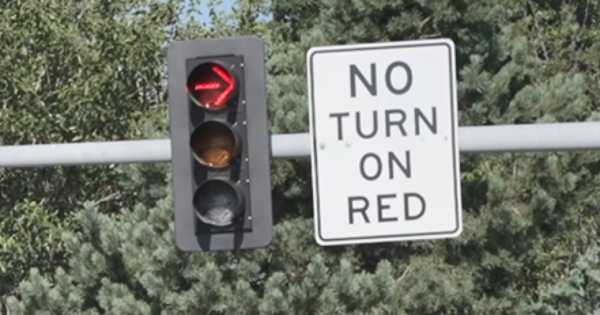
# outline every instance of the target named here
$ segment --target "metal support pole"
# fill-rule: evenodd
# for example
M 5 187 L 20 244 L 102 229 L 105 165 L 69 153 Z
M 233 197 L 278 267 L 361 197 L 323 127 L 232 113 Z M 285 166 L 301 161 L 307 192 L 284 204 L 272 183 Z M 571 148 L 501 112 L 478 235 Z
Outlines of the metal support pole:
M 534 152 L 547 151 L 569 151 L 600 150 L 600 122 L 583 122 L 579 123 L 566 123 L 488 126 L 459 127 L 458 140 L 460 151 L 466 153 Z M 81 165 L 170 162 L 171 156 L 170 139 L 146 140 L 33 145 L 0 146 L 0 167 L 31 167 Z M 310 138 L 308 133 L 271 135 L 271 149 L 273 157 L 283 159 L 306 158 L 310 156 Z

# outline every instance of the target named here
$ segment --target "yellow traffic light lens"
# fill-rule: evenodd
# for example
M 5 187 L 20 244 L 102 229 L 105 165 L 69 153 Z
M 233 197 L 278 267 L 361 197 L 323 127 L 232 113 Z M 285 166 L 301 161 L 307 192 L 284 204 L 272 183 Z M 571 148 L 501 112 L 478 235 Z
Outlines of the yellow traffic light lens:
M 222 65 L 215 63 L 204 63 L 195 68 L 189 75 L 187 83 L 187 89 L 193 99 L 198 105 L 211 110 L 219 110 L 227 107 L 228 101 L 236 95 L 237 89 L 237 82 L 234 76 Z
M 234 132 L 229 126 L 224 123 L 215 121 L 210 121 L 204 123 L 197 127 L 192 134 L 190 142 L 195 158 L 201 163 L 207 166 L 215 168 L 221 168 L 229 166 L 231 161 L 236 156 L 238 144 L 237 138 Z
M 196 209 L 197 216 L 199 220 L 207 224 L 220 227 L 226 226 L 232 224 L 237 217 L 243 212 L 244 208 L 242 195 L 238 191 L 230 182 L 222 180 L 217 180 L 213 179 L 206 182 L 201 185 L 196 192 L 194 198 L 194 205 Z

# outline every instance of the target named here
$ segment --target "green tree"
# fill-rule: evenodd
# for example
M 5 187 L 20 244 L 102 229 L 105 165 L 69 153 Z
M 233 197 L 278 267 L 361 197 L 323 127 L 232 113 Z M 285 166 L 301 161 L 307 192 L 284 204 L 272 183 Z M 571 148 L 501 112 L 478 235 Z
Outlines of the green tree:
M 4 56 L 0 62 L 0 96 L 2 108 L 0 112 L 0 145 L 35 144 L 89 141 L 104 141 L 134 139 L 146 134 L 145 125 L 164 125 L 162 100 L 165 92 L 161 85 L 163 80 L 164 52 L 157 48 L 170 38 L 162 29 L 176 18 L 176 4 L 159 1 L 76 1 L 21 1 L 7 2 L 0 6 L 0 45 Z M 72 227 L 73 210 L 87 199 L 102 200 L 102 209 L 113 212 L 137 199 L 139 187 L 130 187 L 125 183 L 119 184 L 125 177 L 114 165 L 87 167 L 54 167 L 30 169 L 0 169 L 0 297 L 12 292 L 31 266 L 43 271 L 52 270 L 64 262 L 60 233 Z M 151 178 L 156 174 L 149 172 L 144 175 Z
M 96 201 L 86 203 L 76 217 L 80 230 L 63 234 L 70 263 L 49 275 L 32 268 L 29 278 L 20 285 L 19 296 L 9 300 L 13 314 L 381 314 L 592 314 L 600 312 L 600 257 L 598 243 L 599 160 L 596 154 L 586 153 L 563 153 L 464 155 L 461 161 L 465 228 L 462 236 L 454 240 L 321 248 L 313 240 L 309 171 L 306 161 L 276 161 L 273 175 L 278 212 L 275 242 L 266 249 L 234 253 L 182 254 L 173 243 L 172 201 L 167 181 L 146 182 L 147 167 L 133 166 L 124 169 L 132 185 L 146 185 L 153 193 L 153 201 L 132 197 L 136 204 L 124 206 L 121 215 L 102 214 Z M 299 6 L 293 1 L 278 0 L 265 10 L 273 19 L 262 23 L 256 19 L 264 4 L 242 0 L 233 16 L 216 16 L 210 30 L 193 23 L 180 27 L 179 38 L 257 33 L 268 41 L 269 97 L 272 130 L 277 133 L 306 131 L 305 53 L 309 46 L 444 37 L 455 40 L 459 70 L 459 96 L 461 125 L 474 125 L 595 120 L 597 116 L 598 71 L 599 1 L 525 1 L 521 0 L 432 2 L 379 0 L 322 0 L 319 7 Z

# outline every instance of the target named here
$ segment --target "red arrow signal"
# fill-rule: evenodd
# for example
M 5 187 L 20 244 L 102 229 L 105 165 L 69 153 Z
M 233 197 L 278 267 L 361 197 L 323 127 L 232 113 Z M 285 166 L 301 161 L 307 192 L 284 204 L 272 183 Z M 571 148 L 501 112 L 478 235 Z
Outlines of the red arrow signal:
M 198 101 L 208 108 L 212 107 L 217 108 L 223 107 L 228 98 L 231 96 L 235 88 L 235 81 L 230 73 L 226 71 L 222 66 L 215 65 L 210 68 L 210 72 L 202 75 L 202 82 L 193 85 L 193 90 Z
M 214 66 L 212 69 L 221 79 L 226 82 L 228 86 L 219 95 L 215 101 L 214 104 L 218 106 L 221 106 L 224 101 L 230 96 L 233 91 L 235 87 L 234 85 L 235 85 L 234 81 L 231 75 L 223 69 L 218 66 Z
M 211 82 L 207 83 L 199 83 L 195 85 L 194 89 L 195 91 L 208 90 L 213 90 L 221 88 L 221 84 L 217 82 Z

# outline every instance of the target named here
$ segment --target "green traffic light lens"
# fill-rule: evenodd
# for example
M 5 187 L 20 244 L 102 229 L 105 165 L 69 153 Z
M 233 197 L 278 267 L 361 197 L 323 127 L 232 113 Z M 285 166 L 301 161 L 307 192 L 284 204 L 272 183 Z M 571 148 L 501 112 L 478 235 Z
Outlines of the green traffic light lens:
M 194 196 L 194 205 L 196 209 L 196 213 L 199 220 L 210 225 L 220 227 L 231 225 L 234 221 L 244 210 L 243 196 L 231 182 L 217 179 L 213 179 L 203 183 L 197 190 Z

